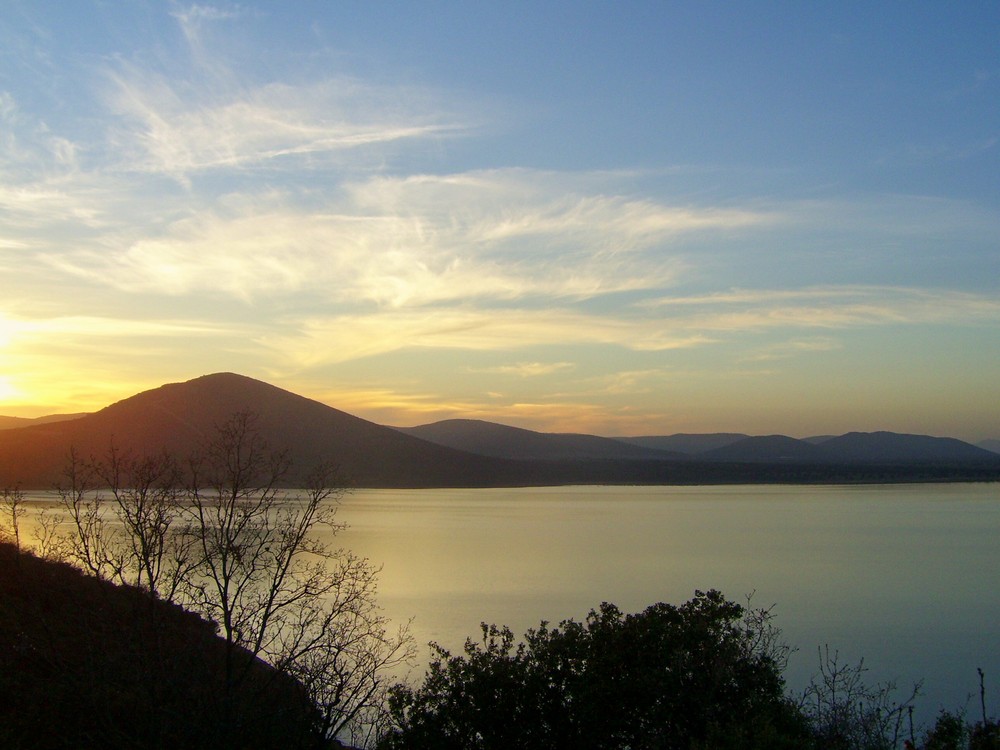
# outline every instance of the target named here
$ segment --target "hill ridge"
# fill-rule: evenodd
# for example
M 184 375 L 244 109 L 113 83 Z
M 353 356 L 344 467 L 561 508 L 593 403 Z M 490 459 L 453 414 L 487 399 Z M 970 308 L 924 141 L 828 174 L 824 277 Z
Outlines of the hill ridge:
M 255 412 L 261 433 L 274 447 L 287 448 L 296 471 L 287 478 L 288 486 L 301 485 L 311 468 L 332 460 L 340 464 L 344 485 L 359 487 L 462 487 L 629 483 L 662 484 L 775 482 L 922 481 L 1000 479 L 1000 456 L 959 440 L 888 432 L 850 433 L 813 443 L 784 436 L 747 436 L 734 433 L 683 436 L 691 453 L 663 450 L 662 443 L 641 445 L 628 438 L 612 438 L 574 433 L 543 433 L 481 420 L 449 420 L 413 428 L 394 428 L 377 424 L 254 378 L 229 372 L 209 374 L 143 391 L 76 419 L 46 422 L 0 431 L 0 486 L 48 489 L 58 483 L 71 448 L 84 457 L 103 455 L 114 444 L 141 454 L 168 451 L 183 460 L 199 449 L 217 426 L 238 411 Z M 453 431 L 447 446 L 435 431 Z

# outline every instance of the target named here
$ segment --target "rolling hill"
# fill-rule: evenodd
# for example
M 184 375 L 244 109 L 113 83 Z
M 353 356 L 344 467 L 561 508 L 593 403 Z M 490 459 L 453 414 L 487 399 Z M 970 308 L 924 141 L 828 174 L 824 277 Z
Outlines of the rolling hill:
M 820 447 L 808 442 L 781 435 L 749 437 L 703 453 L 698 456 L 703 460 L 737 462 L 775 462 L 779 463 L 816 461 L 820 459 Z
M 296 471 L 287 481 L 298 485 L 311 468 L 324 461 L 335 460 L 348 484 L 359 486 L 463 486 L 514 481 L 515 468 L 500 461 L 441 447 L 365 420 L 257 380 L 223 372 L 165 386 L 135 395 L 82 418 L 0 431 L 0 482 L 38 488 L 52 487 L 58 481 L 71 446 L 82 456 L 105 454 L 112 442 L 140 454 L 166 451 L 185 458 L 195 452 L 223 421 L 236 412 L 251 411 L 258 415 L 259 428 L 273 447 L 287 449 Z
M 87 415 L 84 413 L 78 413 L 76 414 L 56 414 L 33 418 L 28 418 L 5 416 L 0 416 L 0 430 L 12 429 L 54 422 L 65 421 L 76 419 Z
M 987 439 L 976 444 L 976 446 L 988 451 L 1000 454 L 1000 439 Z
M 578 460 L 601 459 L 651 460 L 685 460 L 686 454 L 639 446 L 624 441 L 584 434 L 538 432 L 480 420 L 452 419 L 409 428 L 397 428 L 402 432 L 436 444 L 492 457 L 522 460 Z
M 692 455 L 696 455 L 737 442 L 751 436 L 740 433 L 710 433 L 700 434 L 679 433 L 665 436 L 641 436 L 617 438 L 621 441 L 649 448 Z
M 955 439 L 879 431 L 871 433 L 853 432 L 830 438 L 825 437 L 819 442 L 795 439 L 779 435 L 747 438 L 699 455 L 702 460 L 737 462 L 785 463 L 789 462 L 852 465 L 878 464 L 885 465 L 929 464 L 938 465 L 988 464 L 996 462 L 997 454 Z
M 890 433 L 852 433 L 815 442 L 777 435 L 752 437 L 735 434 L 691 435 L 614 439 L 589 435 L 543 433 L 476 420 L 452 420 L 410 428 L 395 428 L 379 425 L 263 382 L 232 373 L 220 373 L 154 388 L 78 418 L 32 420 L 28 426 L 0 429 L 0 486 L 20 485 L 24 489 L 50 489 L 58 483 L 72 448 L 83 458 L 105 455 L 112 444 L 141 455 L 167 451 L 184 460 L 198 450 L 215 432 L 217 426 L 239 411 L 255 413 L 259 430 L 273 447 L 286 450 L 295 470 L 286 477 L 287 486 L 302 485 L 309 472 L 320 463 L 332 461 L 339 466 L 343 485 L 358 487 L 474 487 L 585 484 L 709 484 L 767 482 L 817 483 L 828 482 L 1000 480 L 1000 455 L 954 439 Z

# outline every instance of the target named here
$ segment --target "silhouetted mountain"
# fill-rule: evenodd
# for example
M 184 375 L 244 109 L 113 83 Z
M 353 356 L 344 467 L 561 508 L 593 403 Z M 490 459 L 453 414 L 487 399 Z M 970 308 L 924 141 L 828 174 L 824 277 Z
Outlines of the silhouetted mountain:
M 402 432 L 436 444 L 491 457 L 521 460 L 585 460 L 590 459 L 681 460 L 687 457 L 683 454 L 641 447 L 624 441 L 591 435 L 570 433 L 543 433 L 480 420 L 451 419 L 409 428 L 397 428 Z
M 667 436 L 642 436 L 617 438 L 618 440 L 640 446 L 665 451 L 694 455 L 725 446 L 747 438 L 747 434 L 733 433 L 716 433 L 696 434 L 678 433 Z
M 256 413 L 260 432 L 274 448 L 286 450 L 295 467 L 284 483 L 302 486 L 305 477 L 320 463 L 334 461 L 339 465 L 344 484 L 360 487 L 474 487 L 585 484 L 672 484 L 774 482 L 946 481 L 1000 479 L 1000 456 L 956 440 L 882 433 L 853 433 L 816 444 L 781 436 L 745 437 L 694 456 L 673 454 L 619 440 L 583 435 L 554 435 L 461 419 L 414 429 L 445 436 L 462 450 L 431 442 L 398 429 L 381 426 L 251 378 L 223 372 L 149 390 L 77 419 L 51 422 L 0 431 L 0 486 L 21 485 L 24 489 L 51 488 L 59 481 L 72 448 L 83 458 L 105 455 L 112 444 L 139 454 L 169 452 L 183 460 L 203 446 L 221 424 L 238 412 Z M 690 435 L 643 439 L 658 445 L 702 446 L 734 437 L 729 435 Z M 474 450 L 490 451 L 492 455 L 478 455 Z
M 699 455 L 702 460 L 737 462 L 770 463 L 865 464 L 918 464 L 957 465 L 983 463 L 988 464 L 997 463 L 997 455 L 957 439 L 882 432 L 867 433 L 853 432 L 816 443 L 778 435 L 748 438 Z
M 819 455 L 819 447 L 804 441 L 781 435 L 750 437 L 701 454 L 698 458 L 714 461 L 768 463 L 806 462 L 818 460 Z
M 259 416 L 259 429 L 273 448 L 288 449 L 296 473 L 288 477 L 289 484 L 301 484 L 308 472 L 323 461 L 336 461 L 346 481 L 359 486 L 462 486 L 507 483 L 514 480 L 514 468 L 499 461 L 435 445 L 356 417 L 257 380 L 225 372 L 163 386 L 126 399 L 80 419 L 0 431 L 0 483 L 11 484 L 21 482 L 24 487 L 51 487 L 58 480 L 71 447 L 84 457 L 105 454 L 112 443 L 140 454 L 167 451 L 182 458 L 193 454 L 214 432 L 216 427 L 238 411 L 251 411 Z
M 953 463 L 992 462 L 996 460 L 996 454 L 956 439 L 880 431 L 871 433 L 851 432 L 826 441 L 820 447 L 824 460 L 845 463 Z
M 983 449 L 991 452 L 1000 454 L 1000 439 L 987 439 L 976 444 L 976 446 Z
M 802 438 L 803 442 L 804 441 L 811 444 L 818 445 L 828 441 L 837 436 L 833 435 L 818 435 Z
M 0 430 L 9 429 L 14 429 L 29 426 L 76 419 L 86 416 L 86 413 L 79 413 L 75 414 L 56 414 L 44 416 L 36 418 L 26 418 L 6 416 L 0 416 Z

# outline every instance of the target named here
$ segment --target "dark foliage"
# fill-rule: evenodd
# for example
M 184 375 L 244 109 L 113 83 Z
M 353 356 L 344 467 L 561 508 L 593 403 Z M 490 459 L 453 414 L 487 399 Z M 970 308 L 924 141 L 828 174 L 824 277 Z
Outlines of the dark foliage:
M 584 624 L 569 620 L 554 629 L 544 623 L 517 645 L 510 629 L 483 625 L 483 643 L 467 642 L 464 655 L 454 656 L 438 646 L 423 684 L 416 688 L 396 686 L 389 701 L 395 728 L 382 742 L 383 748 L 431 748 L 463 750 L 503 748 L 796 748 L 809 746 L 808 730 L 798 709 L 785 697 L 782 673 L 787 649 L 777 642 L 767 611 L 749 610 L 711 590 L 680 606 L 659 603 L 638 614 L 625 614 L 609 603 L 590 613 Z
M 921 750 L 1000 750 L 1000 723 L 992 719 L 986 718 L 978 722 L 970 723 L 959 713 L 941 711 L 934 725 L 925 735 L 923 744 L 919 746 Z
M 221 705 L 225 643 L 216 636 L 214 625 L 178 607 L 155 599 L 141 589 L 115 585 L 84 574 L 67 564 L 48 561 L 18 551 L 12 545 L 0 544 L 0 748 L 23 748 L 226 748 L 316 747 L 312 726 L 315 719 L 304 689 L 257 660 L 250 666 L 253 674 L 227 707 Z

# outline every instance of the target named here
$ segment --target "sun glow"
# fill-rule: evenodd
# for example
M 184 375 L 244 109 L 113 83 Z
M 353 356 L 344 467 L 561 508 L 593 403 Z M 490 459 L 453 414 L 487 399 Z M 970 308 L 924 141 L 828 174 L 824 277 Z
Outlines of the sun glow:
M 9 377 L 0 375 L 0 404 L 5 404 L 11 402 L 23 400 L 23 394 L 13 383 Z

